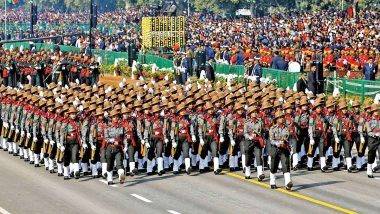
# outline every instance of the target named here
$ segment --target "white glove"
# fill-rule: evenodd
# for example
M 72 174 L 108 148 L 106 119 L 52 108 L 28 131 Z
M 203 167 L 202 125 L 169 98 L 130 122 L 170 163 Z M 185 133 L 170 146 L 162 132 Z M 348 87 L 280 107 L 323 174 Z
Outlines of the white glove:
M 110 139 L 109 140 L 110 144 L 111 143 L 115 142 L 115 140 L 116 139 L 112 138 Z
M 339 138 L 335 138 L 335 141 L 338 145 L 339 141 Z
M 365 142 L 365 141 L 364 137 L 361 137 L 360 140 L 363 145 Z
M 57 147 L 60 148 L 61 147 L 61 143 L 57 143 Z
M 83 146 L 82 147 L 85 149 L 89 148 L 88 147 L 86 143 L 85 143 L 81 145 Z
M 8 128 L 9 127 L 8 123 L 4 123 L 3 126 L 3 127 Z
M 235 144 L 236 144 L 234 140 L 231 140 L 230 144 L 231 142 L 231 146 L 235 146 Z
M 147 149 L 151 148 L 150 147 L 150 146 L 149 142 L 147 142 L 144 144 Z
M 27 133 L 27 138 L 31 138 L 31 134 L 29 133 Z
M 61 152 L 64 152 L 65 151 L 65 147 L 63 146 L 60 147 Z
M 192 142 L 196 142 L 196 136 L 192 135 Z
M 49 140 L 48 139 L 44 139 L 44 144 L 50 143 L 49 142 Z
M 95 145 L 91 145 L 91 149 L 94 150 L 96 150 L 96 146 Z
M 145 140 L 141 140 L 141 144 L 144 145 L 145 144 Z
M 224 141 L 224 137 L 222 135 L 220 138 L 220 142 L 223 143 Z
M 177 142 L 173 141 L 175 142 L 172 142 L 172 146 L 173 148 L 177 148 L 178 145 Z
M 123 149 L 123 152 L 126 153 L 128 149 L 128 147 L 126 145 Z
M 166 145 L 169 141 L 166 137 L 164 141 L 165 143 Z
M 205 143 L 203 139 L 200 139 L 200 144 L 203 146 Z
M 21 131 L 18 129 L 15 130 L 16 134 L 17 134 Z
M 37 142 L 38 139 L 35 137 L 33 138 L 33 142 Z
M 315 142 L 313 138 L 310 139 L 310 144 L 313 145 L 315 144 Z
M 11 130 L 14 130 L 15 129 L 14 125 L 11 125 Z
M 21 137 L 24 137 L 25 136 L 25 132 L 23 131 L 21 131 Z
M 52 146 L 56 143 L 55 142 L 51 140 L 50 143 L 51 147 Z

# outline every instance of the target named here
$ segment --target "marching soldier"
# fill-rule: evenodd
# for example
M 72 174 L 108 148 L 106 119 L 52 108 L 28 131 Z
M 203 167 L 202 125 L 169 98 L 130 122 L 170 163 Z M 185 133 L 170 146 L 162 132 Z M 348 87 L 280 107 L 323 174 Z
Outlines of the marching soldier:
M 347 104 L 345 101 L 341 101 L 338 106 L 337 119 L 335 120 L 334 127 L 336 127 L 337 131 L 337 139 L 335 139 L 335 143 L 333 147 L 333 167 L 334 171 L 335 171 L 339 170 L 340 160 L 340 155 L 342 147 L 344 147 L 344 153 L 346 161 L 347 167 L 347 172 L 351 172 L 355 169 L 352 165 L 351 152 L 352 135 L 353 126 L 351 118 L 347 110 Z
M 214 113 L 213 106 L 210 102 L 206 102 L 203 109 L 204 109 L 205 113 L 198 115 L 198 132 L 200 144 L 198 150 L 200 155 L 201 161 L 204 161 L 202 166 L 200 162 L 200 171 L 203 172 L 204 168 L 208 166 L 206 158 L 210 150 L 213 158 L 214 170 L 214 174 L 217 175 L 221 173 L 222 169 L 219 168 L 218 145 L 219 137 L 217 133 L 217 129 L 218 125 L 215 116 L 214 118 Z M 203 106 L 203 100 L 198 100 L 196 106 Z
M 122 107 L 121 111 L 122 117 L 122 126 L 124 130 L 125 134 L 125 148 L 127 151 L 128 158 L 129 164 L 129 176 L 133 176 L 138 173 L 137 172 L 135 158 L 135 154 L 137 143 L 137 138 L 135 121 L 133 119 L 130 114 L 131 114 L 132 110 L 128 107 Z M 126 100 L 126 104 L 132 102 L 132 98 L 127 98 Z
M 365 131 L 364 133 L 365 121 L 365 117 L 363 114 L 366 110 L 364 109 L 363 113 L 360 111 L 360 103 L 357 101 L 353 101 L 351 108 L 350 115 L 351 116 L 353 125 L 352 130 L 352 142 L 355 143 L 356 149 L 358 152 L 356 159 L 356 168 L 357 170 L 361 170 L 364 162 L 364 156 L 366 148 Z
M 104 137 L 104 133 L 103 129 L 105 128 L 104 119 L 104 113 L 101 107 L 95 109 L 94 118 L 91 120 L 89 138 L 89 144 L 91 147 L 91 154 L 90 159 L 92 174 L 93 178 L 97 178 L 99 173 L 98 172 L 98 168 L 102 169 L 102 175 L 104 171 L 106 174 L 106 169 L 105 168 L 103 172 L 103 162 L 100 162 L 102 158 L 101 157 L 101 151 L 103 146 L 102 144 Z M 91 111 L 95 108 L 92 104 L 90 107 Z M 99 168 L 99 164 L 101 165 Z
M 374 104 L 371 107 L 371 108 L 369 113 L 373 115 L 367 119 L 366 122 L 366 128 L 368 136 L 368 157 L 367 172 L 367 176 L 370 178 L 374 178 L 373 174 L 372 165 L 374 162 L 376 158 L 376 153 L 379 148 L 380 144 L 380 124 L 379 109 L 378 105 Z
M 328 168 L 326 164 L 326 153 L 329 146 L 327 146 L 327 139 L 326 141 L 327 136 L 326 134 L 327 128 L 322 110 L 322 101 L 317 99 L 313 105 L 313 112 L 310 116 L 309 123 L 309 128 L 308 130 L 310 141 L 307 154 L 308 155 L 308 159 L 307 163 L 308 171 L 313 171 L 313 160 L 316 148 L 319 148 L 320 160 L 320 167 L 322 172 L 327 172 Z M 331 105 L 329 102 L 325 105 L 329 107 Z
M 181 155 L 181 153 L 183 157 L 185 162 L 185 170 L 188 175 L 191 173 L 191 168 L 189 154 L 189 144 L 191 144 L 190 122 L 186 115 L 186 105 L 182 102 L 177 108 L 177 115 L 173 119 L 171 123 L 170 136 L 172 143 L 172 154 L 174 161 L 178 161 Z M 177 170 L 173 168 L 173 174 L 179 174 L 178 167 Z M 168 104 L 173 108 L 175 106 Z
M 65 118 L 61 125 L 60 134 L 61 151 L 63 152 L 64 174 L 64 180 L 70 179 L 70 174 L 71 174 L 69 166 L 72 164 L 74 177 L 75 179 L 79 179 L 80 175 L 79 168 L 79 149 L 81 145 L 80 134 L 80 128 L 76 121 L 77 117 L 77 110 L 73 107 L 69 107 L 68 109 L 64 109 L 64 116 Z
M 104 136 L 105 150 L 107 166 L 107 179 L 108 185 L 113 185 L 113 177 L 112 172 L 114 168 L 114 163 L 116 163 L 115 167 L 116 167 L 119 178 L 120 185 L 125 182 L 125 172 L 123 168 L 123 151 L 125 144 L 125 134 L 123 128 L 120 123 L 119 119 L 120 113 L 119 114 L 120 109 L 115 107 L 110 113 L 110 117 L 111 119 L 104 130 Z
M 293 152 L 293 160 L 297 161 L 298 160 L 303 157 L 299 157 L 300 151 L 301 153 L 302 146 L 304 146 L 305 150 L 309 147 L 308 145 L 310 140 L 309 137 L 308 133 L 309 125 L 309 120 L 310 114 L 308 104 L 309 106 L 309 104 L 306 97 L 304 97 L 300 99 L 299 108 L 295 113 L 294 123 L 296 127 L 297 135 L 297 140 L 298 138 L 297 144 L 295 150 L 295 152 Z M 299 165 L 295 165 L 295 168 L 299 168 Z
M 284 115 L 282 111 L 276 111 L 274 120 L 277 121 L 271 127 L 269 133 L 269 137 L 271 145 L 269 153 L 271 157 L 270 180 L 270 185 L 273 190 L 277 188 L 276 184 L 276 180 L 275 173 L 277 173 L 278 165 L 281 160 L 282 166 L 282 170 L 284 174 L 285 184 L 287 190 L 291 190 L 293 184 L 290 177 L 290 159 L 289 140 L 289 136 L 290 136 L 288 127 L 285 126 Z
M 259 110 L 256 104 L 254 104 L 247 110 L 247 117 L 244 123 L 245 150 L 245 161 L 244 165 L 246 166 L 245 171 L 245 178 L 250 180 L 251 176 L 251 172 L 250 168 L 252 161 L 252 155 L 253 153 L 256 161 L 257 169 L 257 177 L 260 182 L 265 178 L 263 171 L 262 151 L 265 145 L 264 140 L 262 136 L 263 132 L 264 124 L 262 120 L 259 116 L 258 111 Z

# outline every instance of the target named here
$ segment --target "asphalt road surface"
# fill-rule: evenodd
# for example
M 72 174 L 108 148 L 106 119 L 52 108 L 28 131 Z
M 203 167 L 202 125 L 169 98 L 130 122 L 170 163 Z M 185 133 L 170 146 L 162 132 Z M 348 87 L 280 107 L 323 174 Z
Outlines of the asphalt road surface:
M 200 174 L 194 173 L 190 176 L 184 174 L 175 176 L 171 174 L 150 176 L 140 175 L 132 178 L 128 177 L 127 182 L 122 185 L 117 183 L 113 186 L 107 186 L 102 179 L 83 178 L 76 180 L 63 181 L 63 178 L 50 174 L 42 168 L 36 168 L 0 150 L 0 213 L 6 214 L 43 213 L 79 213 L 83 214 L 106 213 L 137 213 L 141 214 L 164 213 L 181 214 L 190 213 L 242 213 L 347 213 L 378 213 L 380 209 L 380 174 L 374 179 L 368 179 L 364 172 L 349 174 L 345 171 L 323 174 L 319 171 L 310 172 L 298 171 L 291 174 L 294 184 L 294 191 L 289 192 L 281 188 L 277 190 L 268 189 L 268 178 L 261 184 L 254 179 L 247 182 L 239 172 L 235 174 L 226 172 L 221 175 L 216 176 L 212 173 Z M 282 177 L 276 181 L 278 186 L 284 186 Z M 266 171 L 267 178 L 270 172 Z

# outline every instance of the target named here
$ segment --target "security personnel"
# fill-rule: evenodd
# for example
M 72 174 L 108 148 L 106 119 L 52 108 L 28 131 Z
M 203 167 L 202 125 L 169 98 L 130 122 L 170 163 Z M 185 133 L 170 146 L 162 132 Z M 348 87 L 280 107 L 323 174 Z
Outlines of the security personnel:
M 111 122 L 109 122 L 104 130 L 104 139 L 106 146 L 105 152 L 106 156 L 107 168 L 107 179 L 108 185 L 113 185 L 113 175 L 114 163 L 116 163 L 115 167 L 116 167 L 119 178 L 120 185 L 125 182 L 125 172 L 123 168 L 123 152 L 125 140 L 125 135 L 124 130 L 120 123 L 119 119 L 120 115 L 120 109 L 114 108 L 110 113 Z
M 262 151 L 265 145 L 264 138 L 262 137 L 264 126 L 264 124 L 258 113 L 259 107 L 255 104 L 248 108 L 247 117 L 244 123 L 245 150 L 245 161 L 244 165 L 246 166 L 245 173 L 245 178 L 250 180 L 251 176 L 251 171 L 250 167 L 252 163 L 252 155 L 253 153 L 256 160 L 257 170 L 257 177 L 259 181 L 262 181 L 265 177 L 263 170 Z
M 290 156 L 289 137 L 290 135 L 288 127 L 285 126 L 284 116 L 283 112 L 279 110 L 275 114 L 275 124 L 272 125 L 269 131 L 269 136 L 271 147 L 269 153 L 271 157 L 270 180 L 270 185 L 273 190 L 277 188 L 276 184 L 276 180 L 275 173 L 277 173 L 278 165 L 281 160 L 282 166 L 282 170 L 284 174 L 285 184 L 287 190 L 291 190 L 293 184 L 290 177 Z
M 102 169 L 102 174 L 106 172 L 107 168 L 106 170 L 107 165 L 105 162 L 105 160 L 101 162 L 101 150 L 105 150 L 102 147 L 102 143 L 104 140 L 104 131 L 103 131 L 105 127 L 104 120 L 104 113 L 103 108 L 99 107 L 95 109 L 94 117 L 91 121 L 90 125 L 89 144 L 91 148 L 91 154 L 90 158 L 91 168 L 93 178 L 95 178 L 99 177 L 98 169 Z M 103 162 L 105 166 L 104 168 L 103 166 Z M 92 108 L 94 107 L 89 107 Z
M 366 128 L 368 136 L 368 157 L 367 172 L 367 176 L 370 178 L 374 178 L 373 174 L 372 165 L 374 162 L 376 158 L 376 153 L 379 148 L 380 144 L 380 122 L 379 109 L 378 105 L 374 104 L 371 107 L 371 108 L 369 113 L 373 115 L 367 119 L 366 124 Z
M 236 171 L 238 167 L 238 152 L 240 149 L 241 153 L 241 154 L 245 154 L 244 139 L 244 122 L 245 118 L 244 111 L 244 107 L 242 103 L 238 102 L 234 105 L 234 113 L 232 118 L 233 119 L 228 121 L 227 130 L 228 128 L 228 134 L 230 145 L 230 154 L 229 159 L 230 171 Z M 248 167 L 250 166 L 245 166 Z

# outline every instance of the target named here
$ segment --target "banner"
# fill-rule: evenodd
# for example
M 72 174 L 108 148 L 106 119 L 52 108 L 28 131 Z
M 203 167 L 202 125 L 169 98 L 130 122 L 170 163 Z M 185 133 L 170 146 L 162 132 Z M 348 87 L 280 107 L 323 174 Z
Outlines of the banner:
M 171 47 L 176 44 L 180 46 L 185 46 L 185 24 L 186 20 L 184 16 L 174 17 L 169 17 L 165 16 L 163 17 L 143 17 L 142 22 L 142 36 L 143 44 L 144 48 L 148 48 L 149 49 L 155 47 Z

